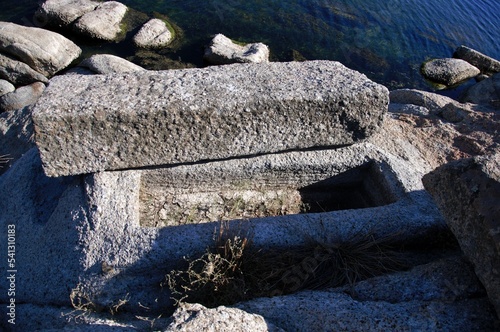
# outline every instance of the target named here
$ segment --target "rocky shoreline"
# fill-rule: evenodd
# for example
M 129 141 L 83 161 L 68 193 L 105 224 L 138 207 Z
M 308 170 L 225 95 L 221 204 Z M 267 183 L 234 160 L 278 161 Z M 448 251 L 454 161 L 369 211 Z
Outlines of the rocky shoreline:
M 5 329 L 39 331 L 68 330 L 126 331 L 131 330 L 190 331 L 211 329 L 219 331 L 498 330 L 500 310 L 499 259 L 500 135 L 500 62 L 464 46 L 458 47 L 453 58 L 433 60 L 422 65 L 422 73 L 435 82 L 451 86 L 475 77 L 481 80 L 456 100 L 430 92 L 409 89 L 389 90 L 335 61 L 269 62 L 269 47 L 260 43 L 240 45 L 219 34 L 206 49 L 205 58 L 216 66 L 152 72 L 124 59 L 109 55 L 94 55 L 80 62 L 81 49 L 68 38 L 48 30 L 0 22 L 0 224 L 10 237 L 0 244 L 1 253 L 12 252 L 11 279 L 3 279 L 0 301 L 7 310 L 0 324 Z M 48 26 L 102 40 L 124 39 L 123 21 L 128 9 L 120 3 L 79 0 L 58 1 L 46 0 L 37 12 L 37 19 Z M 275 268 L 284 254 L 312 246 L 328 249 L 326 256 L 313 255 L 288 264 L 265 296 L 217 302 L 225 287 L 252 288 L 238 260 L 227 283 L 215 284 L 214 262 L 227 262 L 236 257 L 227 254 L 228 244 L 232 248 L 255 255 L 276 254 Z M 352 277 L 348 284 L 327 284 L 318 290 L 310 287 L 334 250 L 347 246 L 349 253 L 390 237 L 406 268 Z M 199 292 L 218 284 L 201 300 L 175 302 L 175 289 L 166 285 L 165 277 L 182 268 L 186 256 L 203 265 L 193 272 L 209 281 Z M 164 47 L 179 37 L 168 21 L 146 17 L 132 40 L 141 49 Z M 214 234 L 219 234 L 218 245 L 214 247 Z

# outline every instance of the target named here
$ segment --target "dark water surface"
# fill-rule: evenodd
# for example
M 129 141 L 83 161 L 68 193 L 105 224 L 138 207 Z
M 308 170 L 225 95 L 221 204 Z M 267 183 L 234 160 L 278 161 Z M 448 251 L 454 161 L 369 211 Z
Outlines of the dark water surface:
M 466 45 L 500 60 L 500 0 L 492 0 L 329 0 L 122 0 L 121 2 L 134 9 L 151 15 L 156 12 L 166 15 L 185 32 L 180 47 L 166 55 L 202 67 L 203 46 L 209 42 L 212 35 L 222 33 L 231 38 L 245 42 L 264 42 L 270 47 L 273 61 L 290 61 L 297 53 L 307 59 L 326 59 L 339 61 L 351 68 L 363 72 L 372 79 L 391 88 L 408 87 L 426 89 L 433 89 L 420 77 L 419 68 L 423 61 L 437 57 L 450 57 L 459 45 Z M 29 24 L 38 5 L 36 0 L 1 0 L 0 20 Z M 110 46 L 102 46 L 87 52 L 112 53 L 123 56 L 131 56 L 135 50 L 124 43 Z

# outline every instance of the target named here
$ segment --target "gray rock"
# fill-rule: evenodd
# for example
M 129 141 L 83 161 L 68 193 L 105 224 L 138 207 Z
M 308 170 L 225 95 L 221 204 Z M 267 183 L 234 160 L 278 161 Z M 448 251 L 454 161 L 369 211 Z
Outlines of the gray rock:
M 87 68 L 98 74 L 124 73 L 138 71 L 144 71 L 145 69 L 129 61 L 124 59 L 117 56 L 106 54 L 98 54 L 86 59 L 79 64 L 79 66 Z
M 171 42 L 174 37 L 167 26 L 165 22 L 159 19 L 151 19 L 143 25 L 136 35 L 134 36 L 133 40 L 136 46 L 144 48 L 159 48 L 163 47 L 167 45 Z
M 483 72 L 492 73 L 496 73 L 500 72 L 500 61 L 494 59 L 475 50 L 468 47 L 462 45 L 462 46 L 458 47 L 455 52 L 453 56 L 461 59 L 466 61 L 474 66 L 478 68 Z
M 480 82 L 472 86 L 464 92 L 460 99 L 460 101 L 492 106 L 496 108 L 500 108 L 500 72 L 491 77 Z
M 433 196 L 441 210 L 450 228 L 455 235 L 464 253 L 473 264 L 477 275 L 487 290 L 489 298 L 500 315 L 500 206 L 497 199 L 500 195 L 500 153 L 486 157 L 478 157 L 456 161 L 440 167 L 423 177 L 424 186 Z
M 39 26 L 43 26 L 46 24 L 53 26 L 64 27 L 72 23 L 85 14 L 94 10 L 100 3 L 96 1 L 86 0 L 47 0 L 41 4 L 35 13 L 35 18 Z
M 36 71 L 26 64 L 22 62 L 16 60 L 10 57 L 0 54 L 0 78 L 7 80 L 16 85 L 23 85 L 30 84 L 35 82 L 39 82 L 48 83 L 48 79 L 43 75 Z
M 4 95 L 0 97 L 0 112 L 6 112 L 16 110 L 34 104 L 42 94 L 45 89 L 45 84 L 40 82 L 36 82 L 29 85 L 20 87 L 14 91 Z
M 422 74 L 431 81 L 444 84 L 448 86 L 456 84 L 470 78 L 472 78 L 480 74 L 480 70 L 462 59 L 444 58 L 446 59 L 436 59 L 426 62 L 422 67 Z
M 38 28 L 21 26 L 13 23 L 5 22 L 0 22 L 0 51 L 10 54 L 26 63 L 32 68 L 43 75 L 48 77 L 65 68 L 81 55 L 81 50 L 78 46 L 68 39 L 61 35 L 54 32 Z
M 410 114 L 422 116 L 428 116 L 430 112 L 429 111 L 426 107 L 410 104 L 403 104 L 390 102 L 388 110 L 392 113 L 397 113 Z
M 339 63 L 326 61 L 235 65 L 159 72 L 143 72 L 109 76 L 77 76 L 65 75 L 53 78 L 33 114 L 37 130 L 37 144 L 40 149 L 46 172 L 52 176 L 87 173 L 103 170 L 117 169 L 218 159 L 324 146 L 339 146 L 359 142 L 376 132 L 381 123 L 388 104 L 388 92 L 386 88 L 371 81 L 361 74 L 345 67 Z
M 218 65 L 234 63 L 262 63 L 269 62 L 269 49 L 265 44 L 259 43 L 248 44 L 244 46 L 239 45 L 233 42 L 232 40 L 221 34 L 217 34 L 212 40 L 209 46 L 205 49 L 204 58 L 209 63 Z
M 128 9 L 127 6 L 115 1 L 108 1 L 99 4 L 96 9 L 83 15 L 83 16 L 76 21 L 73 27 L 75 31 L 91 38 L 94 38 L 106 41 L 113 41 L 118 39 L 122 33 L 122 28 L 120 25 Z
M 1 79 L 0 80 L 0 97 L 15 90 L 15 86 L 13 85 L 8 81 Z
M 222 306 L 212 309 L 207 308 L 199 304 L 193 304 L 185 303 L 174 313 L 172 324 L 164 332 L 184 331 L 186 332 L 195 331 L 228 332 L 243 332 L 250 331 L 263 332 L 272 331 L 279 332 L 284 330 L 275 327 L 271 324 L 267 323 L 262 316 L 254 314 L 250 314 L 240 309 L 234 308 L 230 308 Z
M 0 156 L 7 156 L 8 160 L 7 164 L 0 168 L 0 175 L 4 173 L 11 165 L 25 153 L 32 148 L 35 147 L 33 125 L 31 117 L 31 110 L 28 108 L 21 108 L 23 109 L 0 113 Z
M 266 320 L 287 331 L 432 331 L 441 330 L 445 331 L 476 330 L 493 331 L 495 327 L 495 316 L 487 299 L 467 299 L 450 303 L 438 301 L 412 301 L 397 303 L 390 303 L 383 301 L 358 301 L 343 293 L 323 291 L 310 291 L 282 297 L 262 298 L 240 304 L 237 307 L 247 312 L 262 315 Z

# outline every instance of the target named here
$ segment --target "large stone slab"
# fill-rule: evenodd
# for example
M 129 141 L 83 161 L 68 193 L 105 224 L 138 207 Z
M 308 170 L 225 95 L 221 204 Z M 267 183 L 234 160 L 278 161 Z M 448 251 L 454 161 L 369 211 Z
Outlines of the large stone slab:
M 388 105 L 388 91 L 384 86 L 374 83 L 365 76 L 336 62 L 326 61 L 312 61 L 299 63 L 241 64 L 217 67 L 157 72 L 142 72 L 105 76 L 90 76 L 67 75 L 54 78 L 37 104 L 33 115 L 36 128 L 37 140 L 46 173 L 51 176 L 77 174 L 108 170 L 202 161 L 317 147 L 349 145 L 369 137 L 380 125 Z
M 454 52 L 454 57 L 462 59 L 468 62 L 478 68 L 484 72 L 495 73 L 500 72 L 500 61 L 494 59 L 475 50 L 468 47 L 462 45 L 456 49 L 455 54 Z
M 424 176 L 423 182 L 427 190 L 432 194 L 445 217 L 450 228 L 458 240 L 463 251 L 473 263 L 476 273 L 484 285 L 493 304 L 500 316 L 500 206 L 499 202 L 500 196 L 500 153 L 489 157 L 477 157 L 449 163 Z

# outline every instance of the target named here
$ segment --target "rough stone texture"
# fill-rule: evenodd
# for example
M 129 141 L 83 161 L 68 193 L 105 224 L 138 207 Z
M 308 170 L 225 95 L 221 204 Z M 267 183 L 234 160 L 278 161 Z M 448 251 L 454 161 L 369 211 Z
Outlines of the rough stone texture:
M 491 301 L 500 316 L 500 205 L 498 204 L 500 196 L 500 153 L 486 157 L 478 157 L 456 161 L 440 167 L 425 176 L 423 180 L 425 187 L 433 196 L 444 215 L 450 228 L 459 242 L 462 249 L 474 266 L 476 273 L 486 288 Z
M 244 46 L 239 45 L 233 42 L 233 41 L 222 34 L 217 34 L 212 40 L 209 46 L 205 49 L 204 58 L 209 63 L 218 65 L 234 63 L 262 63 L 269 62 L 269 49 L 265 44 L 259 43 L 248 44 Z
M 447 85 L 454 85 L 467 79 L 472 78 L 480 74 L 480 70 L 462 59 L 444 58 L 446 59 L 436 59 L 426 62 L 422 67 L 422 74 L 428 79 L 434 82 L 441 83 Z
M 37 144 L 40 149 L 46 172 L 51 176 L 87 173 L 95 171 L 208 160 L 325 146 L 339 146 L 359 142 L 373 134 L 379 128 L 388 104 L 388 92 L 386 88 L 371 81 L 361 74 L 351 70 L 336 62 L 324 61 L 236 65 L 158 72 L 133 73 L 110 76 L 62 76 L 53 78 L 33 113 L 37 135 Z
M 127 6 L 115 1 L 108 1 L 102 3 L 94 10 L 85 14 L 77 20 L 73 27 L 78 32 L 88 37 L 108 41 L 112 41 L 118 39 L 123 30 L 120 25 L 128 9 Z
M 410 104 L 402 104 L 390 102 L 388 110 L 392 113 L 397 113 L 412 114 L 420 116 L 427 116 L 429 115 L 429 111 L 426 107 Z
M 318 292 L 304 292 L 282 297 L 262 298 L 238 305 L 239 308 L 251 313 L 262 315 L 269 322 L 287 331 L 434 331 L 439 330 L 448 331 L 475 330 L 494 331 L 496 327 L 494 314 L 487 299 L 468 299 L 451 303 L 436 301 L 412 301 L 397 303 L 390 303 L 383 301 L 356 301 L 346 294 L 326 291 Z
M 248 331 L 263 332 L 272 331 L 279 332 L 284 330 L 275 327 L 271 324 L 268 324 L 262 316 L 254 314 L 250 314 L 240 309 L 221 306 L 213 309 L 209 309 L 199 304 L 194 304 L 184 303 L 174 314 L 172 323 L 164 332 L 172 332 L 176 331 L 181 332 L 201 331 L 212 332 L 244 332 Z
M 464 92 L 460 99 L 464 102 L 469 102 L 477 104 L 489 105 L 490 106 L 499 109 L 500 107 L 500 72 L 491 77 L 480 82 L 472 86 Z
M 144 48 L 159 48 L 163 47 L 167 45 L 172 41 L 173 37 L 165 22 L 159 19 L 151 19 L 143 25 L 136 35 L 134 36 L 133 40 L 136 46 Z
M 24 85 L 32 83 L 39 81 L 39 82 L 48 83 L 48 79 L 43 75 L 33 69 L 26 64 L 22 62 L 13 59 L 13 58 L 0 54 L 0 78 L 7 80 L 16 85 Z
M 124 59 L 117 56 L 106 54 L 98 54 L 86 59 L 79 64 L 79 66 L 87 68 L 98 74 L 124 73 L 138 71 L 144 71 L 145 69 L 129 61 Z
M 0 156 L 7 156 L 8 160 L 7 164 L 2 165 L 0 169 L 0 175 L 4 173 L 12 164 L 30 149 L 35 146 L 34 139 L 34 134 L 30 108 L 24 108 L 14 111 L 0 113 Z
M 8 81 L 1 79 L 0 80 L 0 97 L 8 93 L 15 91 L 15 86 L 13 85 Z
M 458 47 L 455 52 L 453 56 L 461 59 L 466 61 L 474 66 L 478 68 L 483 72 L 496 73 L 500 72 L 500 61 L 494 59 L 475 50 L 468 47 L 462 45 L 462 46 Z
M 81 55 L 81 50 L 78 46 L 68 39 L 61 35 L 54 32 L 38 28 L 21 26 L 13 23 L 5 22 L 0 22 L 0 51 L 7 53 L 21 60 L 27 64 L 33 69 L 45 76 L 49 77 L 61 70 L 65 68 Z
M 72 23 L 85 14 L 94 10 L 100 3 L 96 1 L 86 0 L 47 0 L 41 4 L 35 13 L 35 18 L 40 26 L 44 26 L 46 24 L 53 26 L 63 27 Z
M 36 82 L 26 86 L 19 87 L 14 91 L 4 95 L 0 97 L 0 112 L 10 111 L 20 109 L 26 106 L 34 104 L 42 94 L 45 89 L 45 84 L 40 82 Z

